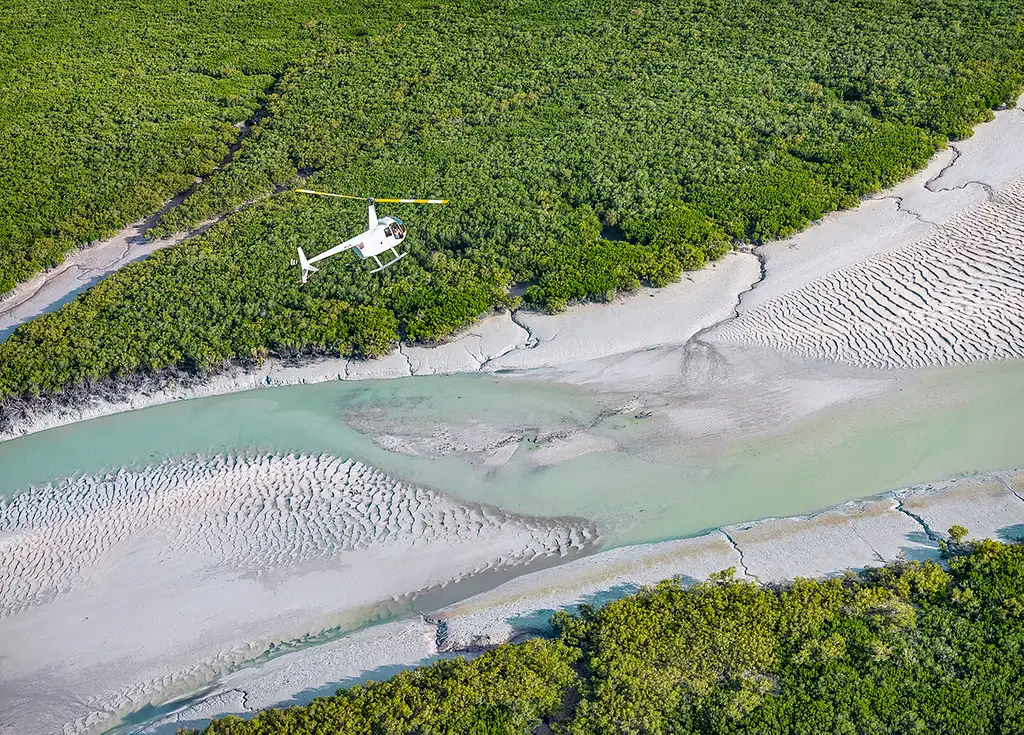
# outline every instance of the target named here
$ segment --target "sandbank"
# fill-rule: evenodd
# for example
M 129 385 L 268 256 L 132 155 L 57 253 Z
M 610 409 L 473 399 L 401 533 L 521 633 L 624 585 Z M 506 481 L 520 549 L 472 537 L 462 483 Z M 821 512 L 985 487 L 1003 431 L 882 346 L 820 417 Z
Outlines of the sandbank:
M 713 341 L 757 345 L 818 360 L 870 367 L 909 368 L 1024 356 L 1024 178 L 998 189 L 986 190 L 987 199 L 950 218 L 910 244 L 872 256 L 744 310 L 740 317 L 716 331 Z
M 1023 95 L 1014 108 L 997 112 L 993 121 L 977 126 L 971 138 L 953 143 L 935 156 L 926 168 L 890 189 L 873 196 L 854 209 L 831 213 L 812 226 L 788 239 L 769 243 L 757 250 L 765 261 L 766 279 L 755 291 L 745 295 L 739 307 L 740 314 L 775 297 L 800 288 L 832 272 L 921 239 L 953 217 L 989 199 L 994 192 L 1024 176 L 1024 99 Z
M 406 485 L 362 464 L 329 456 L 202 457 L 163 463 L 147 469 L 73 478 L 59 485 L 34 488 L 0 505 L 0 628 L 0 721 L 12 734 L 104 731 L 125 713 L 196 690 L 218 675 L 267 653 L 274 646 L 353 627 L 406 608 L 419 593 L 571 558 L 596 544 L 596 529 L 582 519 L 536 519 L 451 499 L 431 490 Z
M 732 568 L 736 577 L 758 583 L 775 583 L 799 577 L 835 576 L 893 561 L 939 559 L 939 540 L 946 537 L 947 524 L 958 523 L 970 529 L 969 538 L 1008 540 L 1024 536 L 1024 471 L 989 473 L 901 489 L 867 500 L 847 503 L 810 516 L 773 519 L 729 526 L 695 538 L 617 548 L 523 575 L 493 589 L 421 617 L 372 628 L 319 647 L 289 653 L 274 661 L 242 669 L 219 681 L 208 695 L 195 702 L 188 702 L 138 733 L 169 735 L 182 724 L 201 726 L 211 717 L 229 714 L 250 715 L 262 708 L 308 702 L 314 696 L 330 695 L 334 688 L 386 677 L 398 670 L 457 653 L 469 653 L 526 636 L 550 634 L 549 619 L 552 613 L 584 604 L 598 606 L 667 579 L 679 579 L 685 586 L 704 581 L 711 575 Z M 389 651 L 393 658 L 382 658 L 378 645 Z

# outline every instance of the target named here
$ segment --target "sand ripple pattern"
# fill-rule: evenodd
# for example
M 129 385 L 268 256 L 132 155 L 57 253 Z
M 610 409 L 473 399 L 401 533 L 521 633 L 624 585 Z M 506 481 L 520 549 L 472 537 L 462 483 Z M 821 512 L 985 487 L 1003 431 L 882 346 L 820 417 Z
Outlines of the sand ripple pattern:
M 548 555 L 563 555 L 586 545 L 597 536 L 593 528 L 578 519 L 535 519 L 503 513 L 496 508 L 457 502 L 437 492 L 397 482 L 383 472 L 357 462 L 325 456 L 228 456 L 183 462 L 171 461 L 140 471 L 122 470 L 108 475 L 84 477 L 28 491 L 0 505 L 0 618 L 48 601 L 99 574 L 124 551 L 157 540 L 160 554 L 194 554 L 212 565 L 256 573 L 331 557 L 350 551 L 402 545 L 412 550 L 438 542 L 456 549 L 461 544 L 515 531 L 523 538 L 523 546 L 500 560 L 500 564 L 517 564 Z
M 767 302 L 721 328 L 715 339 L 777 349 L 806 357 L 869 367 L 908 368 L 1024 356 L 1024 181 L 1019 181 L 993 196 L 990 201 L 958 216 L 919 241 L 830 274 L 803 287 Z

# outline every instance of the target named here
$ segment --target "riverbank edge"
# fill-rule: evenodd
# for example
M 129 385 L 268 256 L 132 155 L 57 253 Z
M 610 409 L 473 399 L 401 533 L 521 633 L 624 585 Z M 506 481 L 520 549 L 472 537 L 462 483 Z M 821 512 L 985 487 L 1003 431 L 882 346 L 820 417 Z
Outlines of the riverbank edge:
M 901 560 L 920 561 L 940 559 L 940 544 L 953 524 L 967 527 L 970 539 L 993 538 L 1006 541 L 1024 537 L 1024 469 L 969 474 L 938 482 L 915 485 L 832 506 L 815 513 L 727 525 L 692 538 L 627 546 L 600 551 L 558 565 L 520 575 L 488 591 L 416 618 L 383 623 L 321 645 L 301 650 L 225 676 L 202 697 L 192 698 L 158 721 L 125 732 L 165 735 L 178 727 L 200 727 L 211 718 L 232 714 L 247 716 L 270 707 L 303 704 L 318 696 L 331 696 L 336 688 L 384 678 L 447 656 L 473 654 L 530 637 L 550 635 L 549 616 L 583 604 L 597 607 L 668 579 L 676 579 L 688 587 L 731 567 L 737 578 L 761 584 L 778 584 L 797 578 L 829 577 Z
M 696 334 L 733 317 L 752 306 L 748 294 L 788 260 L 773 268 L 772 260 L 787 250 L 806 250 L 811 260 L 797 277 L 807 282 L 838 267 L 915 241 L 948 218 L 985 199 L 994 184 L 983 174 L 989 169 L 999 179 L 999 167 L 1024 158 L 1024 151 L 1007 151 L 999 132 L 1024 114 L 1024 95 L 1013 106 L 995 112 L 993 120 L 976 125 L 972 138 L 955 142 L 936 153 L 924 168 L 890 188 L 865 198 L 857 208 L 832 212 L 793 237 L 757 248 L 756 257 L 747 249 L 736 249 L 722 260 L 699 271 L 685 273 L 681 281 L 661 289 L 643 289 L 619 296 L 613 304 L 580 304 L 553 316 L 519 311 L 484 317 L 448 342 L 435 346 L 408 346 L 401 343 L 386 357 L 369 361 L 314 357 L 289 359 L 271 358 L 259 364 L 237 361 L 212 374 L 197 375 L 170 368 L 155 375 L 137 374 L 75 386 L 59 394 L 0 400 L 0 441 L 103 416 L 177 401 L 269 387 L 354 379 L 385 379 L 423 375 L 520 370 L 535 367 L 555 367 L 666 344 L 683 344 Z M 834 247 L 827 251 L 814 241 L 816 233 L 856 232 L 874 220 L 904 222 L 897 234 L 837 261 Z M 658 310 L 646 296 L 671 304 L 683 294 L 683 305 L 674 316 L 672 333 L 645 334 L 657 320 Z M 614 308 L 634 304 L 628 329 L 601 327 L 601 322 Z M 906 205 L 906 197 L 918 194 L 938 196 L 928 220 Z M 939 181 L 949 177 L 954 167 L 971 171 L 967 183 L 938 186 Z M 537 359 L 537 347 L 546 341 L 560 337 L 551 359 Z M 567 340 L 562 329 L 575 327 L 577 333 Z M 747 268 L 735 266 L 739 259 L 749 259 Z M 508 359 L 532 353 L 532 359 Z M 738 270 L 751 273 L 735 280 Z
M 712 265 L 662 289 L 643 289 L 603 305 L 580 304 L 558 315 L 502 311 L 483 318 L 448 342 L 433 346 L 411 346 L 399 343 L 394 352 L 375 360 L 305 357 L 230 364 L 213 374 L 197 375 L 170 369 L 156 374 L 137 374 L 74 387 L 60 394 L 40 396 L 30 400 L 9 397 L 0 403 L 0 442 L 49 429 L 114 414 L 180 401 L 266 388 L 344 380 L 374 380 L 431 375 L 510 372 L 538 367 L 552 367 L 667 344 L 683 344 L 693 335 L 735 315 L 737 298 L 760 279 L 760 261 L 748 252 L 734 252 Z M 677 322 L 660 321 L 659 330 L 622 329 L 620 324 L 600 324 L 611 317 L 636 326 L 648 311 L 674 312 Z M 575 327 L 577 335 L 558 337 L 561 327 Z M 529 352 L 533 360 L 514 359 Z

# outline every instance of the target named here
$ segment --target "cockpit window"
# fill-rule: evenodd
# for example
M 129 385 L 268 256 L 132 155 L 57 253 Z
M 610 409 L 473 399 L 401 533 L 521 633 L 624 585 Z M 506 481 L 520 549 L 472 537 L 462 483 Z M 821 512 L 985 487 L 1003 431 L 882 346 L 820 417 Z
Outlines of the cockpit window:
M 392 225 L 392 228 L 395 238 L 399 240 L 403 238 L 405 233 L 404 228 L 400 224 L 396 223 L 397 224 Z
M 384 236 L 387 237 L 391 237 L 392 235 L 392 228 L 387 226 L 384 230 Z

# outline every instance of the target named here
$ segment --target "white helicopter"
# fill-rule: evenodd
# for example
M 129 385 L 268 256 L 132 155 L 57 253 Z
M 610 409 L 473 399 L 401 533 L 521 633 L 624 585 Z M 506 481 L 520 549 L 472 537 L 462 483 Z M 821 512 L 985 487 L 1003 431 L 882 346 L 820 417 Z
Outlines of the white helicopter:
M 302 283 L 306 283 L 309 274 L 319 270 L 311 264 L 353 248 L 362 259 L 373 258 L 378 267 L 369 272 L 374 273 L 385 269 L 393 265 L 405 256 L 407 252 L 399 254 L 396 248 L 406 237 L 406 227 L 399 218 L 389 216 L 377 219 L 374 203 L 437 204 L 445 204 L 449 200 L 421 199 L 402 199 L 362 197 L 302 189 L 295 189 L 299 193 L 339 198 L 364 200 L 368 202 L 369 218 L 369 226 L 366 231 L 350 239 L 311 258 L 306 257 L 300 246 L 298 252 Z M 389 249 L 394 257 L 383 265 L 378 255 Z

